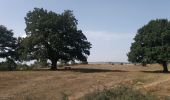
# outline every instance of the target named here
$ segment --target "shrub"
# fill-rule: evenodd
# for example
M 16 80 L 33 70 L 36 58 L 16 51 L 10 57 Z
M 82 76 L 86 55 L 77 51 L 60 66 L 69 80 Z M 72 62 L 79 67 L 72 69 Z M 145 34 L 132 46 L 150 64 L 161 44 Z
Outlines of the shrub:
M 60 100 L 69 100 L 68 95 L 66 93 L 62 92 L 61 91 L 62 99 Z
M 11 60 L 7 60 L 6 62 L 1 62 L 0 65 L 0 71 L 11 71 L 16 70 L 16 66 L 17 66 L 15 62 Z
M 80 100 L 157 100 L 157 98 L 152 95 L 148 93 L 145 93 L 145 94 L 139 91 L 127 86 L 119 86 L 117 87 L 109 90 L 105 89 L 102 91 L 96 91 L 90 94 L 88 94 L 81 98 Z
M 28 64 L 23 64 L 17 63 L 17 68 L 16 69 L 21 71 L 30 70 L 33 68 L 27 65 Z
M 3 62 L 4 63 L 0 63 L 0 71 L 8 71 L 9 70 L 6 64 Z

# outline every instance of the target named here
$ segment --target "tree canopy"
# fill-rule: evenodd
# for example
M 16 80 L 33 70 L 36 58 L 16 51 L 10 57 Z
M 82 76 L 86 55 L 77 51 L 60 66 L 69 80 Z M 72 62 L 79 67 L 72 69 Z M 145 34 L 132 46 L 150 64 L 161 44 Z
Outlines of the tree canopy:
M 0 58 L 7 58 L 5 59 L 9 58 L 13 58 L 15 55 L 15 49 L 17 45 L 17 39 L 13 37 L 14 32 L 13 34 L 12 30 L 8 30 L 5 26 L 1 25 L 0 26 Z
M 148 24 L 143 26 L 143 27 L 139 29 L 134 39 L 134 43 L 132 43 L 130 50 L 130 51 L 128 54 L 128 59 L 130 62 L 137 63 L 157 63 L 162 64 L 164 73 L 165 72 L 169 72 L 168 71 L 167 65 L 170 60 L 170 21 L 169 21 L 166 19 L 159 19 L 155 20 L 151 20 Z
M 0 26 L 0 58 L 2 58 L 6 59 L 6 60 L 9 64 L 13 64 L 8 66 L 10 67 L 8 68 L 11 68 L 8 70 L 12 70 L 12 66 L 15 64 L 14 60 L 16 57 L 17 40 L 15 37 L 13 37 L 14 32 L 13 34 L 12 30 L 8 30 L 5 26 L 1 25 Z
M 55 70 L 56 68 L 56 64 L 59 59 L 63 60 L 68 61 L 72 60 L 87 61 L 87 56 L 90 55 L 90 51 L 91 46 L 90 42 L 88 42 L 86 37 L 83 33 L 82 31 L 77 28 L 78 22 L 74 15 L 73 15 L 72 11 L 68 10 L 65 10 L 62 14 L 58 14 L 54 12 L 45 10 L 46 9 L 40 8 L 34 8 L 34 10 L 28 12 L 25 18 L 26 27 L 25 31 L 27 36 L 22 41 L 21 46 L 23 50 L 22 54 L 26 59 L 31 60 L 35 59 L 39 61 L 42 60 L 50 60 L 52 64 L 52 65 L 51 69 Z

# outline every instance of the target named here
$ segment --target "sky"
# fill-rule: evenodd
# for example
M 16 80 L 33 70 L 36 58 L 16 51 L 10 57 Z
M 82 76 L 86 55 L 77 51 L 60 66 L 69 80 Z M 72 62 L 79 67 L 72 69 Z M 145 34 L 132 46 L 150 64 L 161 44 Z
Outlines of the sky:
M 75 16 L 78 21 L 78 28 L 81 29 L 91 43 L 92 44 L 91 53 L 87 60 L 90 62 L 96 62 L 100 61 L 109 62 L 109 61 L 116 62 L 127 62 L 127 54 L 129 51 L 132 42 L 136 34 L 138 29 L 149 22 L 150 20 L 163 18 L 170 19 L 170 0 L 0 0 L 0 25 L 5 25 L 8 29 L 12 29 L 16 37 L 21 36 L 25 36 L 25 32 L 24 30 L 26 26 L 24 18 L 28 11 L 32 11 L 35 7 L 47 9 L 49 11 L 53 11 L 57 13 L 61 13 L 65 10 L 72 10 Z

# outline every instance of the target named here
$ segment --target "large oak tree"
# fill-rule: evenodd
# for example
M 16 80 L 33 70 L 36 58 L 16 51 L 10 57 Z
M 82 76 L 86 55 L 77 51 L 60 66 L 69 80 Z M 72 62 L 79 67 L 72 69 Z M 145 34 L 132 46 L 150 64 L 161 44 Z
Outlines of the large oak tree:
M 132 45 L 128 54 L 128 59 L 130 62 L 139 63 L 158 63 L 162 65 L 163 67 L 163 72 L 168 72 L 168 68 L 167 66 L 170 61 L 170 21 L 169 21 L 166 19 L 158 19 L 156 20 L 151 20 L 148 24 L 143 26 L 143 27 L 139 29 L 134 39 L 134 43 L 132 43 Z
M 27 59 L 31 60 L 34 59 L 39 60 L 37 61 L 44 60 L 50 60 L 52 64 L 50 68 L 54 70 L 57 69 L 56 64 L 59 59 L 63 60 L 68 61 L 72 60 L 87 61 L 87 56 L 90 55 L 90 51 L 91 46 L 90 42 L 88 42 L 86 37 L 82 32 L 81 30 L 78 30 L 77 26 L 78 22 L 74 15 L 73 15 L 72 11 L 68 10 L 66 10 L 61 14 L 56 13 L 51 11 L 48 11 L 42 8 L 34 8 L 34 10 L 28 12 L 25 18 L 26 27 L 25 31 L 27 36 L 22 41 L 22 46 L 21 46 L 23 50 L 22 55 L 25 55 Z

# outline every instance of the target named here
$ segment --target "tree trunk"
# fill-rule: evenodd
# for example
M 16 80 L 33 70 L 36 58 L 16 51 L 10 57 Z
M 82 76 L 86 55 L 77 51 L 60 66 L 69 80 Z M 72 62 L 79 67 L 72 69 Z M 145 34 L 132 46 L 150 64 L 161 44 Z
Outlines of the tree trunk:
M 142 63 L 142 66 L 145 67 L 146 67 L 147 64 L 146 63 Z
M 51 70 L 57 70 L 57 60 L 51 60 Z
M 167 63 L 165 62 L 162 63 L 163 68 L 163 72 L 166 73 L 170 72 L 168 70 Z

